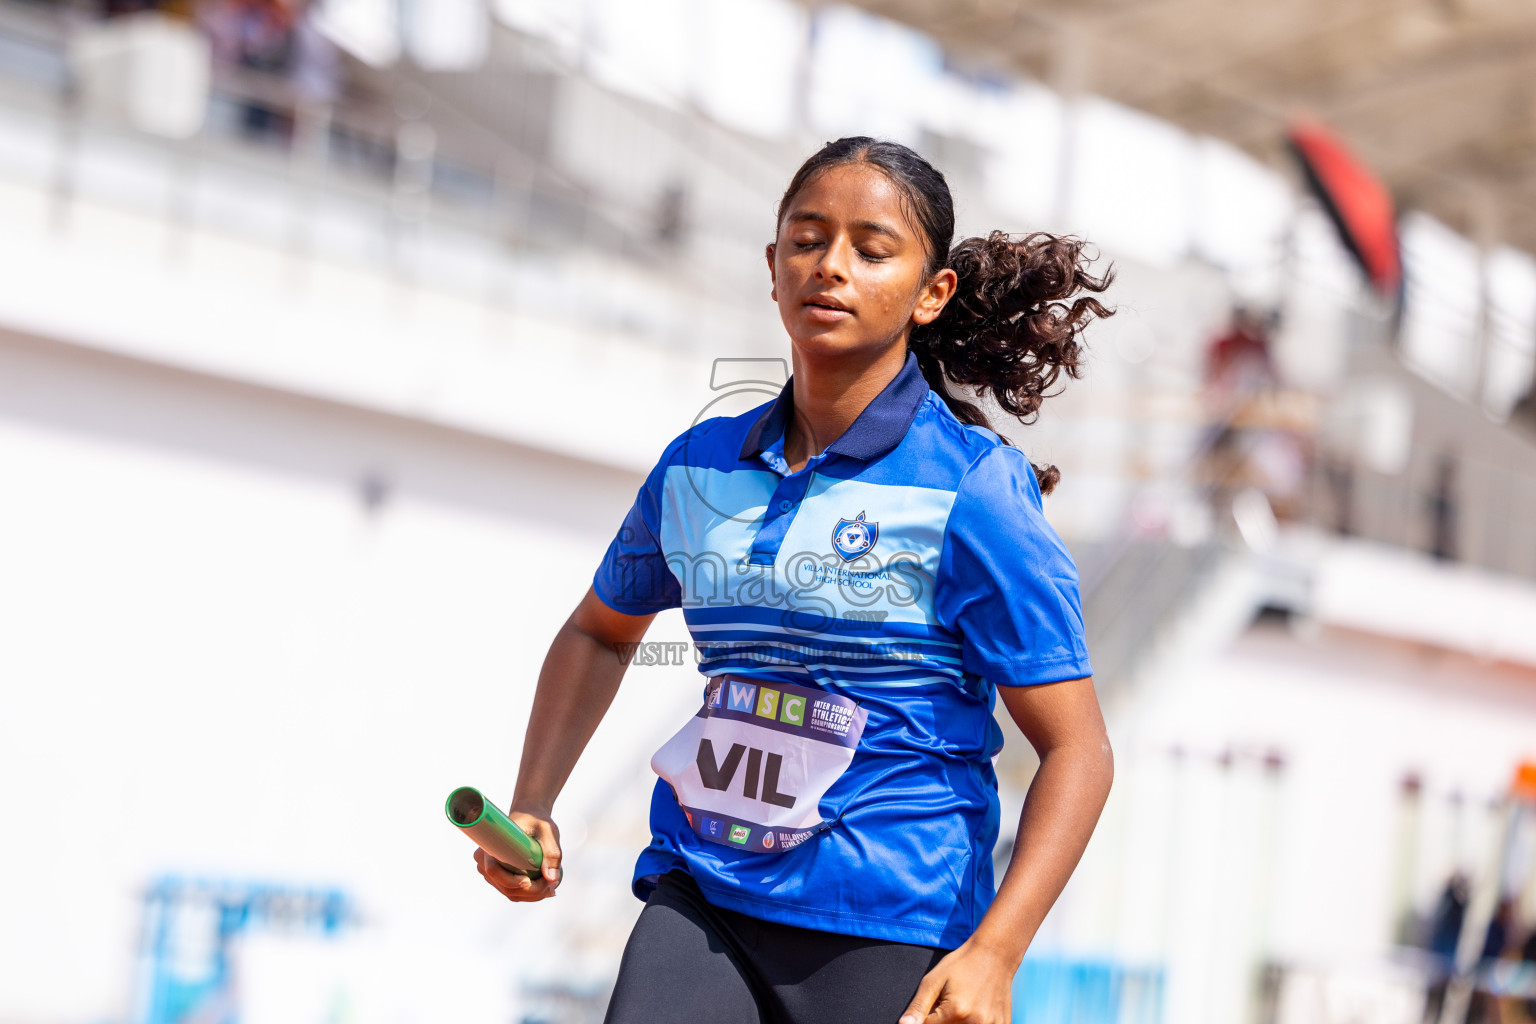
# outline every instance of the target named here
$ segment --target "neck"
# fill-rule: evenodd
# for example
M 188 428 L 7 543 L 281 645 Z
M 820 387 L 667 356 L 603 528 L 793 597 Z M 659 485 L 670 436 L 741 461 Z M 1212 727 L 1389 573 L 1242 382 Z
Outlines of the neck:
M 869 355 L 840 355 L 833 358 L 808 356 L 795 348 L 792 355 L 795 416 L 786 427 L 785 457 L 792 469 L 797 470 L 812 456 L 819 453 L 842 436 L 868 405 L 899 373 L 906 360 L 907 346 L 899 342 Z

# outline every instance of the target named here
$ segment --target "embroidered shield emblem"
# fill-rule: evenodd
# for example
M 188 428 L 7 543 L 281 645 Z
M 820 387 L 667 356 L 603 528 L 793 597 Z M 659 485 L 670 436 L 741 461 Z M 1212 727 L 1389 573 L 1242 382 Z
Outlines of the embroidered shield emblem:
M 879 522 L 865 522 L 865 512 L 861 511 L 855 519 L 840 519 L 834 528 L 832 536 L 833 548 L 842 559 L 849 561 L 856 559 L 870 550 L 876 542 L 879 532 Z

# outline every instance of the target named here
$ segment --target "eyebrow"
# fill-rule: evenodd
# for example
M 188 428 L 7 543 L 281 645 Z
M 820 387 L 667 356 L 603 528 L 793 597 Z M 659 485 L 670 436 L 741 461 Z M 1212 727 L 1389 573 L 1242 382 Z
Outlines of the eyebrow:
M 885 235 L 894 239 L 900 240 L 903 236 L 896 230 L 882 223 L 866 220 L 859 220 L 852 223 L 854 228 Z M 791 223 L 809 222 L 825 223 L 831 221 L 827 215 L 817 211 L 799 211 L 790 215 L 788 219 Z

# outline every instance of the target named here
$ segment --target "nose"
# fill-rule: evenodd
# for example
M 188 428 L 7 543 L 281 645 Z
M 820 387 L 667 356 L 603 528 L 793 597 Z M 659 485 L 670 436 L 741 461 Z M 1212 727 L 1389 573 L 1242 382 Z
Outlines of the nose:
M 834 283 L 846 282 L 851 253 L 851 244 L 846 238 L 838 238 L 829 242 L 823 251 L 822 257 L 815 269 L 816 279 Z

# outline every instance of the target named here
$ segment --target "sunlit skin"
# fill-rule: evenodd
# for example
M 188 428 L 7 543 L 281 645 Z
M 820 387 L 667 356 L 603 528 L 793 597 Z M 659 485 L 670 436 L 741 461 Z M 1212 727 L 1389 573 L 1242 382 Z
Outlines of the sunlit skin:
M 870 401 L 896 376 L 905 361 L 908 338 L 914 326 L 933 322 L 955 290 L 956 274 L 947 268 L 931 276 L 927 272 L 928 255 L 919 226 L 911 223 L 902 191 L 875 167 L 860 163 L 832 167 L 811 179 L 784 210 L 775 242 L 766 248 L 773 295 L 792 345 L 796 421 L 786 437 L 785 455 L 794 470 L 841 435 Z
M 953 270 L 927 274 L 922 232 L 909 218 L 902 195 L 884 174 L 869 165 L 851 164 L 826 169 L 794 197 L 767 255 L 774 299 L 792 344 L 796 417 L 786 432 L 786 457 L 795 470 L 838 438 L 900 370 L 912 329 L 937 317 L 957 285 Z M 940 961 L 922 980 L 901 1024 L 1005 1024 L 1011 1019 L 1010 984 L 1025 951 L 1083 853 L 1108 793 L 1113 772 L 1112 756 L 1091 677 L 1049 684 L 998 688 L 1000 701 L 1041 758 L 1016 830 L 1015 854 L 998 887 L 996 899 L 971 938 Z M 513 902 L 534 902 L 554 896 L 564 874 L 552 806 L 618 690 L 629 661 L 617 653 L 644 638 L 654 616 L 629 616 L 610 609 L 590 588 L 554 640 L 543 664 L 529 717 L 510 817 L 543 846 L 545 874 L 536 880 L 512 873 L 477 849 L 474 860 L 485 880 Z

